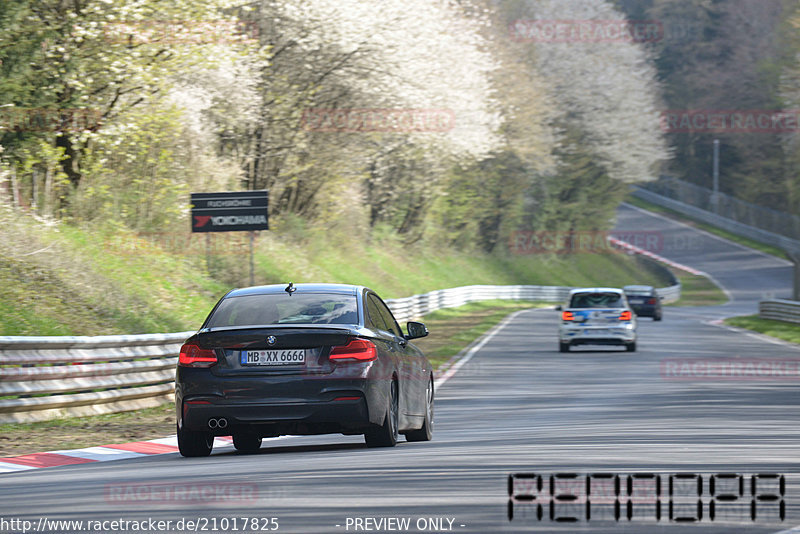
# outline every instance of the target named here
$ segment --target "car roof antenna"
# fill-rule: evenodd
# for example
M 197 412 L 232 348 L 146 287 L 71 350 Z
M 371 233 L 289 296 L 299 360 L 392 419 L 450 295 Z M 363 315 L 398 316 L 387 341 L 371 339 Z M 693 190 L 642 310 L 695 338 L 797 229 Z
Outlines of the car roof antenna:
M 284 291 L 285 291 L 291 296 L 297 289 L 291 281 L 287 287 L 286 287 Z

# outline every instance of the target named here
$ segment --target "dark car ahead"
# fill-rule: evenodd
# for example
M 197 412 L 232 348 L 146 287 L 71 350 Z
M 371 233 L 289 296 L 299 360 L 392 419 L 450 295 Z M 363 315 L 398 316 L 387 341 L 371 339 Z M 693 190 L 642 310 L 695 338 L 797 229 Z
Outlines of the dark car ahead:
M 432 439 L 434 390 L 432 365 L 410 340 L 428 335 L 423 323 L 408 322 L 408 334 L 404 335 L 386 304 L 368 287 L 332 284 L 264 285 L 233 290 L 219 301 L 198 332 L 186 341 L 181 350 L 176 376 L 176 407 L 179 450 L 183 456 L 205 456 L 211 453 L 214 436 L 231 435 L 237 451 L 256 451 L 264 437 L 334 433 L 350 435 L 363 434 L 369 447 L 394 446 L 400 433 L 409 441 L 426 441 Z
M 654 287 L 643 285 L 628 285 L 623 288 L 631 307 L 638 317 L 651 317 L 656 321 L 661 321 L 663 313 L 662 310 L 661 298 Z

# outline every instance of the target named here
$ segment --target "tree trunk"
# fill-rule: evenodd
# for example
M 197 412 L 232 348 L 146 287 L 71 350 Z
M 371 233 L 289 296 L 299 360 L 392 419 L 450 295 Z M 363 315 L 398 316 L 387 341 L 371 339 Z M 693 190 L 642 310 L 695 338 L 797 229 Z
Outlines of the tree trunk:
M 38 198 L 37 200 L 38 192 L 37 184 L 38 178 L 38 172 L 34 169 L 32 173 L 32 193 L 31 208 L 33 213 L 36 214 L 38 207 Z
M 43 215 L 47 217 L 52 216 L 53 210 L 52 208 L 53 204 L 52 194 L 53 186 L 53 167 L 48 163 L 45 173 L 45 186 L 43 204 Z
M 64 148 L 64 158 L 61 163 L 62 169 L 67 176 L 74 189 L 77 188 L 81 181 L 82 175 L 78 170 L 78 153 L 69 137 L 64 135 L 60 135 L 56 137 L 56 146 Z
M 16 169 L 12 164 L 11 171 L 11 176 L 12 198 L 12 205 L 17 209 L 20 205 L 19 185 L 17 178 Z

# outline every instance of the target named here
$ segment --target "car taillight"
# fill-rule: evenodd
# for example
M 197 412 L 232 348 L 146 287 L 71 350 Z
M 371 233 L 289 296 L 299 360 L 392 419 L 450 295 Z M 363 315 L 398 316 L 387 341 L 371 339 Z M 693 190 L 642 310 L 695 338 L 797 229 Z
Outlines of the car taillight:
M 626 311 L 622 312 L 619 318 L 620 321 L 631 321 L 632 319 L 632 315 L 631 311 Z
M 565 321 L 574 321 L 574 316 L 573 312 L 565 311 L 563 312 L 562 313 L 562 320 Z
M 196 367 L 210 367 L 217 363 L 217 358 L 215 353 L 213 350 L 203 349 L 197 345 L 191 344 L 184 344 L 181 348 L 179 356 L 179 366 Z
M 652 305 L 656 304 L 656 300 L 655 298 L 651 298 L 648 300 L 648 304 Z
M 329 359 L 339 361 L 343 360 L 366 361 L 371 361 L 377 359 L 377 350 L 375 344 L 370 341 L 363 339 L 354 339 L 346 345 L 334 347 L 331 351 Z

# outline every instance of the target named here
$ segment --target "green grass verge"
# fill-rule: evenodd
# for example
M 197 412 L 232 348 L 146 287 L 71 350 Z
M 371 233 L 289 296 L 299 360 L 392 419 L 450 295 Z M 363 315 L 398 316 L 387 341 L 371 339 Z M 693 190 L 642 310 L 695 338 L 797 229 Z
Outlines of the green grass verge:
M 491 300 L 471 303 L 455 308 L 442 309 L 427 315 L 422 319 L 431 332 L 430 336 L 413 341 L 416 345 L 424 351 L 435 368 L 439 367 L 513 312 L 520 310 L 556 305 L 551 303 L 498 300 Z
M 7 424 L 0 425 L 0 457 L 51 450 L 56 447 L 60 449 L 67 449 L 161 438 L 175 433 L 175 417 L 172 403 L 164 406 L 122 413 L 76 418 L 68 418 L 35 423 Z M 472 303 L 456 308 L 440 310 L 422 318 L 431 332 L 429 336 L 415 341 L 437 368 L 511 313 L 518 310 L 551 305 L 542 303 L 503 301 L 497 300 Z
M 780 258 L 786 258 L 786 254 L 782 249 L 744 237 L 732 233 L 701 221 L 699 221 L 679 212 L 649 202 L 629 194 L 625 202 L 649 211 L 655 212 L 718 236 L 728 240 Z
M 206 266 L 205 237 L 179 232 L 145 236 L 115 226 L 78 228 L 67 224 L 45 225 L 17 212 L 0 210 L 0 335 L 80 335 L 129 334 L 191 330 L 199 326 L 216 301 L 231 288 L 249 285 L 247 234 L 232 232 L 211 237 L 210 266 Z M 475 284 L 517 285 L 620 286 L 634 282 L 660 286 L 666 282 L 625 254 L 577 254 L 569 256 L 521 256 L 460 252 L 430 243 L 407 245 L 390 235 L 370 240 L 354 240 L 346 234 L 324 229 L 283 229 L 276 223 L 276 231 L 262 232 L 255 242 L 255 284 L 318 282 L 350 283 L 369 286 L 385 298 L 398 298 L 438 289 Z
M 728 318 L 723 322 L 730 326 L 746 329 L 789 342 L 800 344 L 800 324 L 761 318 L 757 315 L 743 316 Z
M 724 292 L 714 283 L 708 278 L 704 276 L 696 276 L 677 269 L 672 269 L 672 271 L 681 283 L 681 297 L 678 301 L 668 304 L 668 306 L 710 306 L 721 305 L 727 303 L 728 299 Z
M 428 246 L 407 246 L 391 240 L 383 240 L 380 244 L 336 243 L 323 236 L 312 236 L 301 242 L 287 242 L 264 235 L 256 253 L 257 279 L 260 283 L 273 283 L 323 281 L 362 284 L 369 286 L 385 298 L 397 298 L 444 288 L 476 284 L 511 285 L 521 284 L 583 286 L 602 285 L 619 286 L 631 283 L 647 283 L 658 285 L 664 282 L 657 275 L 644 271 L 635 260 L 622 254 L 598 254 L 580 253 L 567 256 L 542 255 L 514 256 L 491 255 L 473 252 L 468 253 Z

